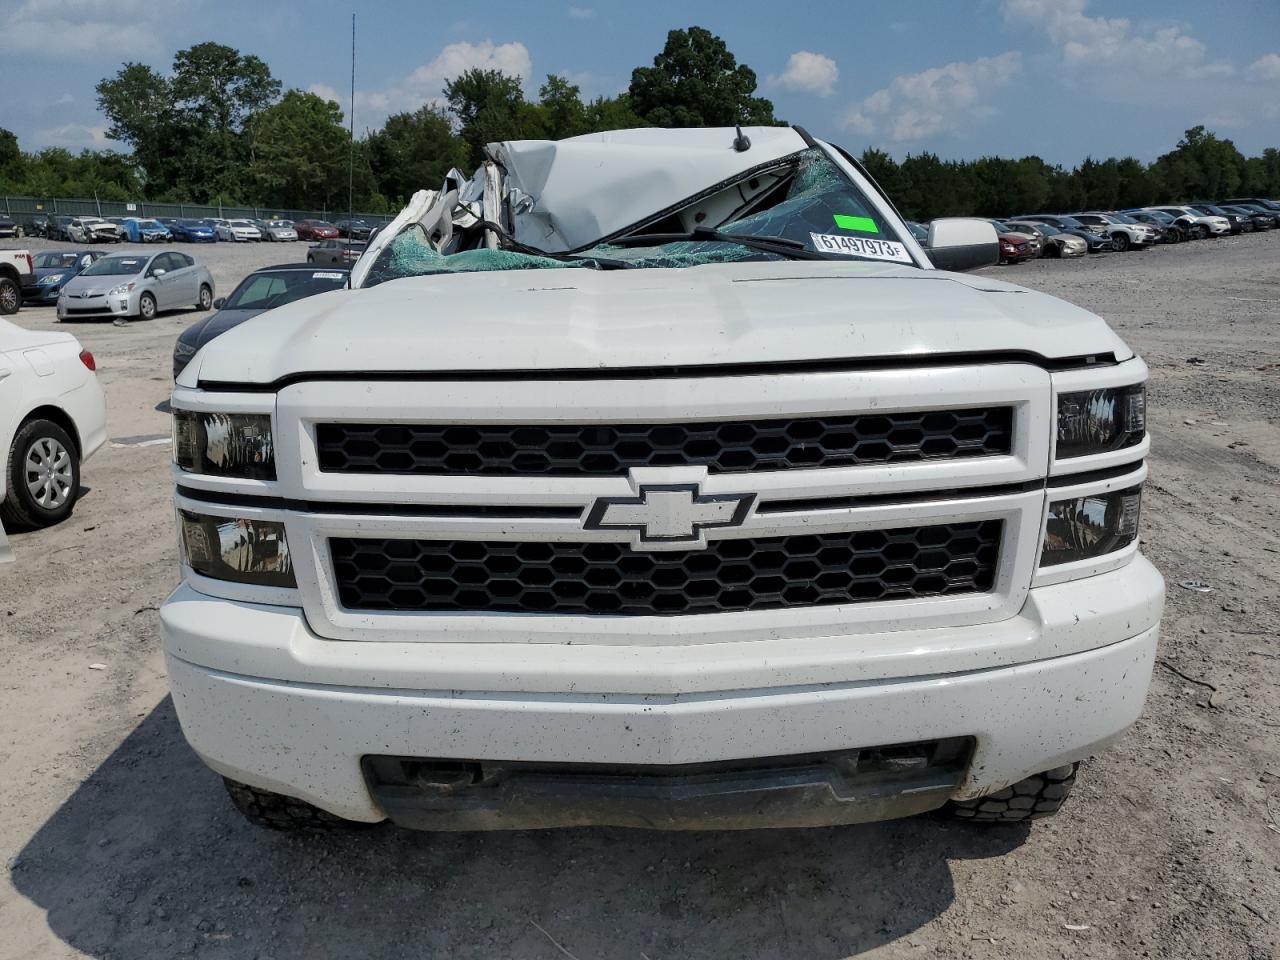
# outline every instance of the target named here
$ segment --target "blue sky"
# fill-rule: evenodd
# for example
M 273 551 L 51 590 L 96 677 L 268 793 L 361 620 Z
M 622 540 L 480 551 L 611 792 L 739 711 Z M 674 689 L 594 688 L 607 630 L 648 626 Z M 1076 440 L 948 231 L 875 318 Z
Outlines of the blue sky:
M 386 114 L 438 98 L 445 79 L 473 65 L 523 73 L 531 96 L 547 73 L 565 74 L 589 95 L 616 93 L 626 87 L 633 67 L 651 62 L 671 28 L 700 24 L 723 36 L 734 53 L 756 71 L 779 116 L 857 151 L 874 144 L 897 156 L 929 149 L 947 157 L 1036 154 L 1071 166 L 1085 156 L 1133 155 L 1147 161 L 1172 147 L 1185 128 L 1203 122 L 1250 154 L 1280 143 L 1280 0 L 1132 0 L 895 0 L 697 2 L 693 0 L 576 0 L 571 4 L 509 0 L 447 4 L 389 0 L 355 5 L 349 0 L 0 0 L 5 98 L 0 124 L 17 132 L 22 148 L 105 146 L 104 119 L 96 111 L 93 85 L 129 59 L 167 69 L 176 49 L 213 39 L 262 56 L 285 85 L 348 97 L 350 12 L 358 12 L 357 130 L 377 125 Z

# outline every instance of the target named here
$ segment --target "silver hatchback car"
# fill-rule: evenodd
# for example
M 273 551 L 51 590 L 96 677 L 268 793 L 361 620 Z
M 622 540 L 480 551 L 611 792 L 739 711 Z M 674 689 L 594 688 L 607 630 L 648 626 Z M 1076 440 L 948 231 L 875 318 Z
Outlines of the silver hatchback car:
M 193 306 L 201 310 L 211 309 L 216 287 L 209 270 L 182 252 L 166 251 L 158 253 L 117 254 L 101 258 L 64 286 L 57 302 L 58 319 L 100 317 L 152 319 L 159 311 Z

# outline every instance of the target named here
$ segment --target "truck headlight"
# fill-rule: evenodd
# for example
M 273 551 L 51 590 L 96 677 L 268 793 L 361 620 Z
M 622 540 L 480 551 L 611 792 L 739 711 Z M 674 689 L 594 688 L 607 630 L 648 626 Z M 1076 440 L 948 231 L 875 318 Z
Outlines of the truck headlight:
M 283 523 L 273 521 L 205 515 L 180 509 L 181 544 L 186 564 L 198 574 L 215 579 L 254 585 L 293 588 L 296 584 Z
M 264 414 L 221 413 L 175 410 L 173 416 L 173 440 L 174 460 L 180 469 L 189 472 L 245 479 L 274 480 L 276 476 L 270 415 Z
M 1140 383 L 1127 386 L 1060 394 L 1058 398 L 1057 459 L 1065 459 L 1112 451 L 1141 443 L 1146 431 L 1145 414 L 1145 384 Z
M 1040 564 L 1043 567 L 1094 558 L 1120 550 L 1137 539 L 1142 487 L 1137 486 L 1122 490 L 1050 502 Z

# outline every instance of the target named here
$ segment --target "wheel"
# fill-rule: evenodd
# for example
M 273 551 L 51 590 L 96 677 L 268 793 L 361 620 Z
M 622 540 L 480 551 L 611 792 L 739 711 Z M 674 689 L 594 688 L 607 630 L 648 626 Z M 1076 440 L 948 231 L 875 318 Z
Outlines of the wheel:
M 303 801 L 247 785 L 224 777 L 224 785 L 233 805 L 248 821 L 257 826 L 278 831 L 324 833 L 369 827 L 374 825 L 342 819 Z
M 9 276 L 0 276 L 0 315 L 11 315 L 17 313 L 21 305 L 21 292 L 18 282 Z
M 1118 252 L 1124 252 L 1128 250 L 1130 246 L 1130 237 L 1125 233 L 1121 232 L 1113 233 L 1111 238 L 1114 250 Z
M 314 264 L 315 262 L 314 257 L 313 257 L 309 255 L 307 258 L 307 262 L 310 263 Z
M 50 420 L 36 419 L 24 423 L 17 432 L 7 458 L 8 491 L 0 506 L 0 520 L 16 528 L 32 529 L 59 523 L 71 514 L 79 490 L 80 470 L 79 457 L 74 443 L 62 427 Z
M 1199 224 L 1194 227 L 1194 235 L 1196 239 L 1201 240 L 1205 239 L 1209 236 L 1208 228 L 1202 224 Z
M 208 311 L 212 306 L 213 297 L 211 289 L 208 285 L 202 284 L 199 292 L 198 309 L 202 311 Z
M 155 299 L 152 294 L 145 292 L 141 294 L 139 301 L 139 319 L 150 321 L 156 317 L 157 307 Z
M 943 809 L 948 816 L 976 822 L 1016 822 L 1044 818 L 1055 814 L 1066 800 L 1074 784 L 1079 763 L 1075 763 L 1053 769 L 1028 778 L 987 796 L 964 801 L 952 801 Z

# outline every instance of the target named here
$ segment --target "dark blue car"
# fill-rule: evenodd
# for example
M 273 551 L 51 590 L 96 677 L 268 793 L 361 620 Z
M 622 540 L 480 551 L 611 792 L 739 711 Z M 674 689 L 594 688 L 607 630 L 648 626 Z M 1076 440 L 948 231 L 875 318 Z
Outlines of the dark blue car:
M 217 238 L 213 225 L 204 220 L 192 219 L 182 219 L 166 224 L 175 240 L 187 242 L 216 242 Z
M 55 305 L 62 287 L 103 255 L 100 250 L 54 250 L 33 254 L 33 273 L 25 279 L 22 288 L 22 299 L 27 303 Z

